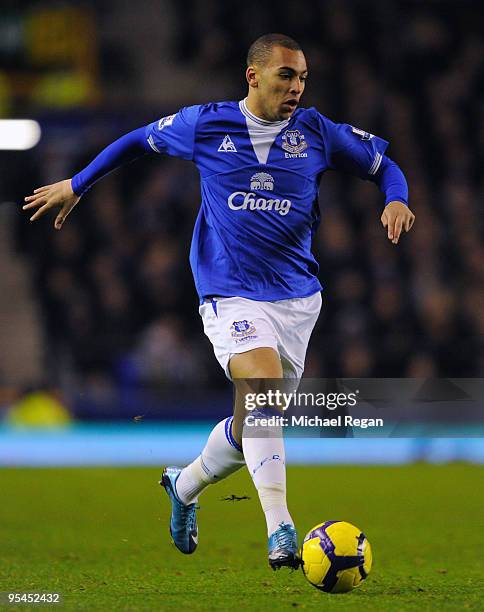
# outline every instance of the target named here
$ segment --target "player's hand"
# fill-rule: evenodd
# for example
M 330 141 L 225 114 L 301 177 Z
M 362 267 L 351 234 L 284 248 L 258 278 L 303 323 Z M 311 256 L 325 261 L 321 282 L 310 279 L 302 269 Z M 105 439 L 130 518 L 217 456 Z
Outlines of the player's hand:
M 382 214 L 381 219 L 382 225 L 387 228 L 388 234 L 388 238 L 394 244 L 398 243 L 403 228 L 407 232 L 412 228 L 415 218 L 415 216 L 406 205 L 399 201 L 392 201 L 387 204 Z
M 30 221 L 35 221 L 52 208 L 60 206 L 61 209 L 56 217 L 54 224 L 55 229 L 60 230 L 66 218 L 79 201 L 80 197 L 73 192 L 70 178 L 56 183 L 38 188 L 33 191 L 33 195 L 25 197 L 26 204 L 23 206 L 23 210 L 37 209 L 30 219 Z

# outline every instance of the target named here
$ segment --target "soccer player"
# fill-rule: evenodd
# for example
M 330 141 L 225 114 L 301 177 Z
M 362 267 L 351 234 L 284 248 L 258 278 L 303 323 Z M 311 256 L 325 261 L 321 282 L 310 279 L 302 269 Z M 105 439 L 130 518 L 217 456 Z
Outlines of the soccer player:
M 298 43 L 283 34 L 267 34 L 255 41 L 248 51 L 246 76 L 249 94 L 241 101 L 212 103 L 187 107 L 121 137 L 101 152 L 86 168 L 67 180 L 35 189 L 24 208 L 36 210 L 30 220 L 36 220 L 53 207 L 61 206 L 53 226 L 60 231 L 69 213 L 94 183 L 119 166 L 147 153 L 167 154 L 195 162 L 200 173 L 202 200 L 192 239 L 190 258 L 205 332 L 213 344 L 215 355 L 229 380 L 301 378 L 307 346 L 321 306 L 318 266 L 311 252 L 311 240 L 319 224 L 318 189 L 322 174 L 329 169 L 340 170 L 374 182 L 386 196 L 381 221 L 391 242 L 397 244 L 403 229 L 409 232 L 415 217 L 408 207 L 407 183 L 399 167 L 384 154 L 389 142 L 351 125 L 334 123 L 314 109 L 299 108 L 308 73 L 304 55 Z M 285 455 L 282 435 L 255 437 L 244 422 L 243 399 L 237 387 L 234 414 L 214 427 L 200 456 L 185 468 L 167 467 L 160 480 L 172 503 L 170 530 L 175 544 L 183 554 L 193 553 L 198 543 L 196 503 L 203 489 L 235 472 L 245 463 L 256 487 L 267 524 L 269 563 L 275 569 L 282 566 L 298 567 L 297 534 L 286 501 Z

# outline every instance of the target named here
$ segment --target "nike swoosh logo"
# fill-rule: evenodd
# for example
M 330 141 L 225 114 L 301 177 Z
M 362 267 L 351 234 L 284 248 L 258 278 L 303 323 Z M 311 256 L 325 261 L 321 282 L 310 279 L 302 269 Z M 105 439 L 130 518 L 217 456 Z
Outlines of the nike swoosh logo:
M 198 545 L 198 532 L 194 533 L 196 534 L 191 533 L 190 535 L 192 539 L 193 542 Z

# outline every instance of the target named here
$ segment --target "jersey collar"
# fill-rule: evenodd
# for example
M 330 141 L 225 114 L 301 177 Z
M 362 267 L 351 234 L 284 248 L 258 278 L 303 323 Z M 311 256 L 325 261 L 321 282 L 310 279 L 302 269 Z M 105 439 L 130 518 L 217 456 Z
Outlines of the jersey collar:
M 247 98 L 239 101 L 239 108 L 243 115 L 250 119 L 254 122 L 260 125 L 266 126 L 270 126 L 274 127 L 287 125 L 289 122 L 289 120 L 274 121 L 270 121 L 259 118 L 248 110 L 246 102 Z

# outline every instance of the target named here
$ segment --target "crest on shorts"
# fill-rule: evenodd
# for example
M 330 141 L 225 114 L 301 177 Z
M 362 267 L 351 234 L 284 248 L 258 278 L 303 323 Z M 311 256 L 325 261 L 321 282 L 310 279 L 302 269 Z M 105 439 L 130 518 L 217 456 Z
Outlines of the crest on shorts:
M 243 338 L 248 336 L 254 333 L 256 329 L 252 321 L 244 320 L 239 321 L 234 321 L 230 328 L 232 337 L 237 338 Z
M 304 135 L 300 131 L 296 129 L 297 130 L 286 130 L 282 135 L 282 148 L 286 151 L 293 154 L 299 154 L 305 150 L 308 146 Z

